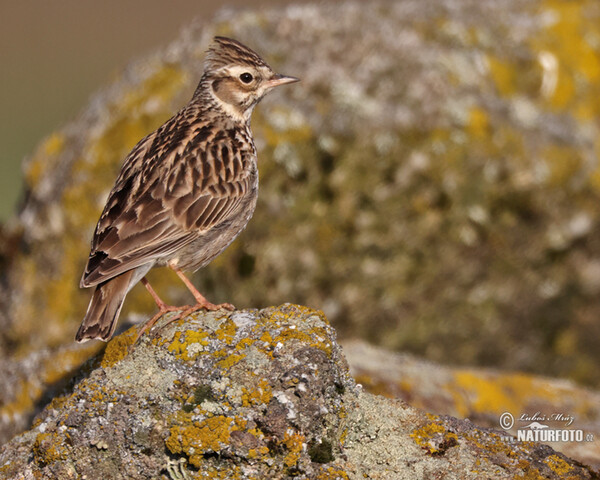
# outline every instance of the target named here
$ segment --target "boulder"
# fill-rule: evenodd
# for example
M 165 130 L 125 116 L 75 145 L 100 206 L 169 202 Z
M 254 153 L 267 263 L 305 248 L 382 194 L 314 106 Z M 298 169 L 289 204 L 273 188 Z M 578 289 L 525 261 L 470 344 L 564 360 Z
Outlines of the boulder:
M 150 479 L 238 478 L 243 479 L 373 479 L 488 478 L 593 479 L 598 473 L 545 446 L 529 442 L 519 443 L 495 430 L 479 428 L 468 421 L 428 414 L 403 402 L 365 393 L 352 379 L 333 330 L 322 312 L 295 305 L 286 304 L 261 310 L 200 313 L 172 322 L 167 314 L 152 332 L 134 343 L 139 327 L 134 327 L 113 339 L 102 353 L 91 360 L 63 393 L 55 398 L 34 421 L 32 428 L 0 448 L 0 473 L 5 480 L 73 478 Z

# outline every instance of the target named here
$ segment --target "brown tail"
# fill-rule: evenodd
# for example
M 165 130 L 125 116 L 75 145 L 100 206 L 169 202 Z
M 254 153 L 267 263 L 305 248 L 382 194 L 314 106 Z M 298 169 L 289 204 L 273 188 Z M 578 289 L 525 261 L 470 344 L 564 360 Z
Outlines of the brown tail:
M 104 341 L 108 341 L 114 332 L 121 309 L 125 298 L 129 290 L 130 283 L 135 270 L 131 270 L 111 279 L 97 285 L 94 292 L 85 316 L 75 338 L 79 342 L 84 342 L 93 339 L 98 339 Z

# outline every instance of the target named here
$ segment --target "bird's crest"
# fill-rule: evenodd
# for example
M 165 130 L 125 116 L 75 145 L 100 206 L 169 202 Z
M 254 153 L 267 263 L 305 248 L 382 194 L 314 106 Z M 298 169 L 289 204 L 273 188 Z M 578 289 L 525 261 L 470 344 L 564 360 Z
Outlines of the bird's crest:
M 215 36 L 207 52 L 204 63 L 205 72 L 215 71 L 221 68 L 233 65 L 248 65 L 256 67 L 263 66 L 268 66 L 262 58 L 255 52 L 249 48 L 235 40 L 225 37 Z

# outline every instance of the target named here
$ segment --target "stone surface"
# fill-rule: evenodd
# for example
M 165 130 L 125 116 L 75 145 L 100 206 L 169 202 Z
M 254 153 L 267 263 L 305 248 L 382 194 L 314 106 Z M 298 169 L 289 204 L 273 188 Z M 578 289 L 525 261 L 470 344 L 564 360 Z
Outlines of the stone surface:
M 52 398 L 58 394 L 65 385 L 80 368 L 83 363 L 99 350 L 101 346 L 96 342 L 84 344 L 72 344 L 53 350 L 45 349 L 22 357 L 5 359 L 0 364 L 0 444 L 4 443 L 9 440 L 15 435 L 30 427 L 32 419 Z
M 112 340 L 103 352 L 88 363 L 78 377 L 37 416 L 31 429 L 0 448 L 0 473 L 6 480 L 71 478 L 150 479 L 236 478 L 245 479 L 429 479 L 433 478 L 466 479 L 494 478 L 591 479 L 598 473 L 542 445 L 505 441 L 497 431 L 478 428 L 468 421 L 430 415 L 401 402 L 362 392 L 353 381 L 331 326 L 321 312 L 289 304 L 278 307 L 232 312 L 199 313 L 169 324 L 165 316 L 153 333 L 131 347 L 137 332 L 136 326 Z
M 417 408 L 437 414 L 469 419 L 479 426 L 499 429 L 501 416 L 509 413 L 514 418 L 514 425 L 507 432 L 516 437 L 518 428 L 525 429 L 532 423 L 534 417 L 548 428 L 578 430 L 583 432 L 584 441 L 544 442 L 568 456 L 600 469 L 600 392 L 583 388 L 567 380 L 538 377 L 517 372 L 510 372 L 487 369 L 465 368 L 435 364 L 410 355 L 396 353 L 355 340 L 343 342 L 344 353 L 349 363 L 351 372 L 355 380 L 371 393 L 402 400 Z

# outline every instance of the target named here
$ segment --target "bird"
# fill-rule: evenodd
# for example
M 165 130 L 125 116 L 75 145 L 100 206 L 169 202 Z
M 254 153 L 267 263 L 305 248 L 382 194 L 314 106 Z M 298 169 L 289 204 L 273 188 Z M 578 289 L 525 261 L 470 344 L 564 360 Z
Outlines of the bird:
M 276 87 L 300 81 L 295 77 L 278 74 L 255 52 L 235 39 L 218 36 L 213 38 L 205 55 L 203 73 L 190 102 L 155 131 L 140 140 L 126 157 L 93 234 L 91 249 L 80 284 L 81 288 L 94 288 L 88 308 L 75 337 L 79 343 L 94 339 L 108 341 L 113 335 L 126 295 L 139 281 L 145 286 L 157 305 L 159 311 L 141 329 L 136 340 L 166 312 L 180 310 L 186 314 L 196 310 L 235 309 L 231 304 L 213 304 L 202 295 L 185 275 L 183 271 L 195 271 L 205 266 L 226 249 L 247 225 L 256 207 L 258 191 L 258 177 L 257 152 L 250 127 L 250 119 L 254 108 L 267 93 Z M 145 277 L 152 268 L 166 265 L 176 273 L 195 298 L 196 305 L 182 307 L 170 306 L 161 300 Z

